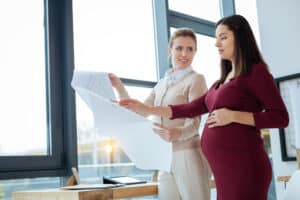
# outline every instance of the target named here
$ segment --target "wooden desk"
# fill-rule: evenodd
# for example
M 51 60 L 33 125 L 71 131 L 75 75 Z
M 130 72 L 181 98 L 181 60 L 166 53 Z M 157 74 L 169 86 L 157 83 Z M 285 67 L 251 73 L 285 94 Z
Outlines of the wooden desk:
M 14 192 L 12 196 L 12 200 L 108 200 L 124 198 L 129 198 L 140 197 L 144 196 L 157 195 L 158 189 L 157 183 L 147 183 L 145 184 L 131 185 L 127 186 L 108 189 L 86 190 L 70 190 L 52 189 L 38 190 L 26 191 L 22 191 Z M 210 183 L 211 188 L 215 188 L 215 183 L 212 179 L 211 184 Z
M 13 193 L 12 198 L 14 200 L 108 200 L 124 198 L 143 197 L 141 196 L 157 195 L 158 191 L 157 183 L 148 183 L 144 184 L 132 185 L 128 186 L 108 189 L 86 190 L 72 190 L 50 189 L 42 190 L 22 191 Z

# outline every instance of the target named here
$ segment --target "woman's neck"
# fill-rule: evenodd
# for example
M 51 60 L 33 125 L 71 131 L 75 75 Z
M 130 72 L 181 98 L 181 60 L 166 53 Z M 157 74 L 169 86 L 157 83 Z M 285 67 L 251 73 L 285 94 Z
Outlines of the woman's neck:
M 228 73 L 224 82 L 224 83 L 228 82 L 235 77 L 235 71 L 233 67 L 232 70 Z

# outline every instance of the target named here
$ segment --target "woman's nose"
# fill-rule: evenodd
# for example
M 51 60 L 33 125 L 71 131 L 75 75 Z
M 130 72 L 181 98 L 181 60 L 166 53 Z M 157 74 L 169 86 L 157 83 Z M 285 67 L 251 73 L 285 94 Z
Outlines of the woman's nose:
M 215 46 L 218 47 L 220 46 L 220 42 L 217 40 L 216 39 Z
M 186 56 L 188 54 L 188 50 L 183 49 L 181 52 L 182 57 L 183 56 Z

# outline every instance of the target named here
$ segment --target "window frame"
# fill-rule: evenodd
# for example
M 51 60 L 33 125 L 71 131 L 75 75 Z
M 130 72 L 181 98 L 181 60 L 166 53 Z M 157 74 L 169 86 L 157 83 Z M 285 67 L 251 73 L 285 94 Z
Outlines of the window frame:
M 193 29 L 197 34 L 204 35 L 212 37 L 215 37 L 215 28 L 216 22 L 214 22 L 204 19 L 196 17 L 183 13 L 182 13 L 168 9 L 168 18 L 169 30 L 171 27 L 174 28 L 187 27 Z M 234 0 L 220 0 L 220 12 L 222 17 L 234 14 L 235 12 L 235 7 Z
M 70 170 L 71 166 L 77 166 L 77 153 L 75 111 L 75 94 L 69 84 L 71 80 L 74 67 L 73 36 L 72 11 L 72 0 L 44 0 L 44 16 L 45 38 L 45 49 L 46 59 L 45 63 L 47 114 L 47 126 L 48 146 L 47 151 L 49 155 L 41 156 L 0 156 L 0 179 L 25 178 L 42 177 L 63 176 L 70 175 Z

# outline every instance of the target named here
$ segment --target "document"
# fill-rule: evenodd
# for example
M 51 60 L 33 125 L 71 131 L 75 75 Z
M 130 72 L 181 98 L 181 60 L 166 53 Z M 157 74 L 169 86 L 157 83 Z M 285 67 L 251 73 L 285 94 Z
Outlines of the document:
M 73 75 L 72 86 L 78 94 L 93 112 L 95 126 L 99 134 L 115 138 L 120 144 L 127 155 L 138 168 L 145 169 L 155 169 L 167 171 L 170 171 L 172 149 L 171 148 L 171 144 L 161 139 L 153 130 L 153 122 L 144 117 L 137 114 L 110 101 L 115 98 L 111 83 L 107 73 L 93 72 L 87 72 L 75 71 Z
M 62 187 L 59 189 L 68 190 L 79 190 L 96 189 L 105 189 L 117 187 L 123 186 L 120 184 L 80 184 L 78 185 L 68 186 Z

